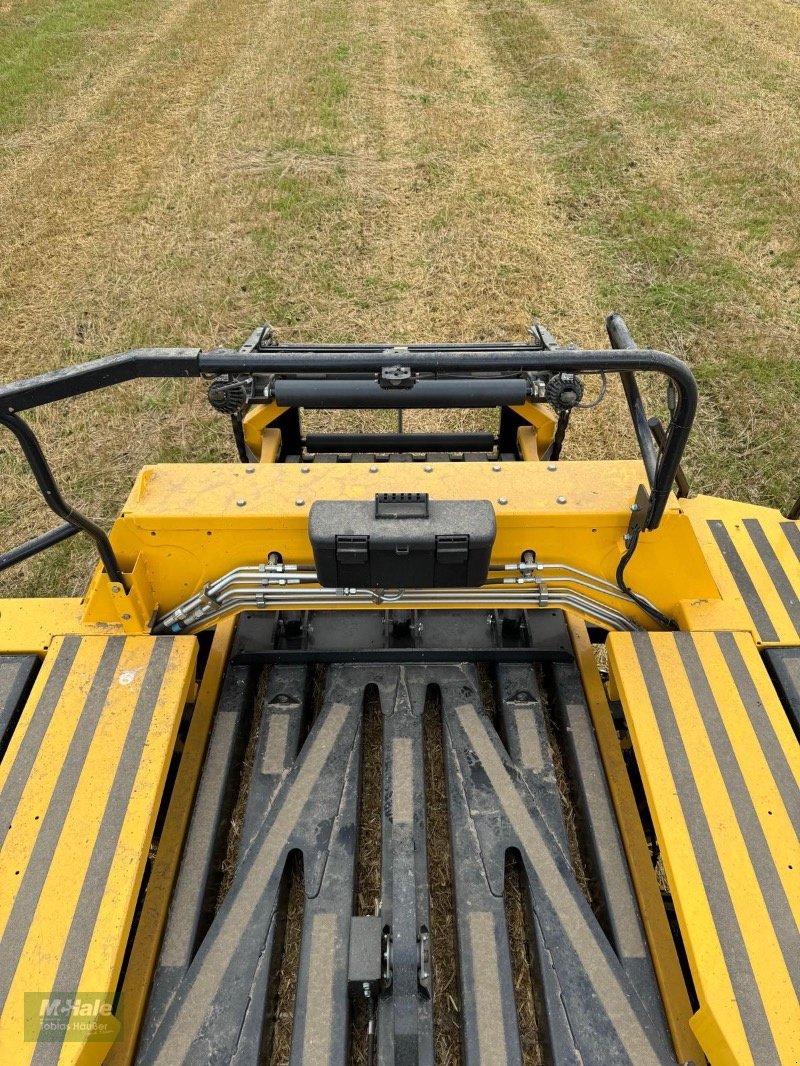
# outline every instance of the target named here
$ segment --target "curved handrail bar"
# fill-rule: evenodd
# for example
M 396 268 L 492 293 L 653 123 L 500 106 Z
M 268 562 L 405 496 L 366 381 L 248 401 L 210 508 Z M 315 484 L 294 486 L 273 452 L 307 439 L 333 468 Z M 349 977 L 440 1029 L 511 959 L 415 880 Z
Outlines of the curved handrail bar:
M 94 540 L 110 578 L 124 585 L 124 579 L 104 530 L 64 502 L 34 432 L 17 413 L 140 378 L 185 378 L 221 374 L 278 375 L 294 378 L 322 373 L 331 375 L 376 374 L 400 361 L 413 371 L 436 374 L 520 374 L 537 372 L 620 373 L 652 490 L 643 529 L 654 530 L 662 518 L 696 413 L 698 397 L 696 382 L 687 365 L 672 355 L 655 350 L 635 348 L 622 318 L 610 314 L 606 323 L 613 350 L 547 348 L 527 343 L 427 344 L 396 346 L 386 344 L 274 345 L 263 351 L 242 352 L 219 348 L 205 352 L 197 348 L 145 348 L 119 353 L 0 386 L 0 422 L 16 435 L 48 505 L 70 524 L 87 532 Z M 667 430 L 665 447 L 654 464 L 652 437 L 633 375 L 638 371 L 662 373 L 673 383 L 677 401 Z
M 99 358 L 90 362 L 63 367 L 37 376 L 0 386 L 0 413 L 13 413 L 34 408 L 140 378 L 199 377 L 198 360 L 201 350 L 196 348 L 148 348 L 129 351 Z
M 28 424 L 16 414 L 0 411 L 0 424 L 9 429 L 16 437 L 47 505 L 59 516 L 72 526 L 87 533 L 94 541 L 110 580 L 127 589 L 125 580 L 107 535 L 103 529 L 65 501 L 53 476 L 36 435 Z

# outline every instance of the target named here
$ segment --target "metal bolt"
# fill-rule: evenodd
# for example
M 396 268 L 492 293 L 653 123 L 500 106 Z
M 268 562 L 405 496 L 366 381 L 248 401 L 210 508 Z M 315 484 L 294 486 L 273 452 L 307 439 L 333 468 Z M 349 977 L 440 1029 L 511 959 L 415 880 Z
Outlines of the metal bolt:
M 372 466 L 368 469 L 370 473 L 377 473 L 378 471 L 378 467 L 376 466 Z
M 630 506 L 630 511 L 635 513 L 639 511 L 639 506 L 636 502 Z
M 429 473 L 433 471 L 433 467 L 427 464 L 424 468 L 424 472 Z
M 310 472 L 310 468 L 308 466 L 304 466 L 302 467 L 301 468 L 301 473 L 306 474 Z
M 505 497 L 499 497 L 497 502 L 501 505 L 505 505 L 508 503 L 508 499 Z
M 501 472 L 502 467 L 499 465 L 494 465 L 492 468 L 493 472 Z
M 626 533 L 623 537 L 624 542 L 627 544 L 631 543 L 632 538 L 631 534 Z
M 557 469 L 557 465 L 553 463 L 547 465 L 547 470 L 551 472 L 555 472 Z
M 244 499 L 237 499 L 236 504 L 239 507 L 243 507 L 245 506 L 247 501 Z
M 111 585 L 111 589 L 113 593 L 118 593 L 120 590 L 120 586 L 117 584 Z
M 300 507 L 301 506 L 305 505 L 305 500 L 302 498 L 298 497 L 295 501 L 296 506 Z
M 254 473 L 255 468 L 252 466 L 250 466 L 245 469 L 245 474 L 250 474 Z
M 128 613 L 123 613 L 121 616 L 122 620 L 127 621 L 131 619 L 131 615 Z
M 558 504 L 563 505 L 567 503 L 567 498 L 563 496 L 559 496 L 558 498 L 557 496 L 557 502 Z

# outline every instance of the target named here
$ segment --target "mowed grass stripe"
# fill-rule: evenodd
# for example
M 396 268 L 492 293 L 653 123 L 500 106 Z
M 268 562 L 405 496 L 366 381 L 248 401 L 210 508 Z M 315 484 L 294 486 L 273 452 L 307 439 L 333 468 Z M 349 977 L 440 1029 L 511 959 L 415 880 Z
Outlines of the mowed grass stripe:
M 26 127 L 39 119 L 41 110 L 56 97 L 56 104 L 75 93 L 91 89 L 95 71 L 120 59 L 147 25 L 147 19 L 166 5 L 156 0 L 22 0 L 16 3 L 0 6 L 0 132 L 4 136 L 27 131 Z
M 694 463 L 695 486 L 782 502 L 793 464 L 756 451 L 775 438 L 792 441 L 793 369 L 777 357 L 791 330 L 791 221 L 781 206 L 759 116 L 781 114 L 777 91 L 737 75 L 729 92 L 722 67 L 692 92 L 711 45 L 693 55 L 690 36 L 633 0 L 575 5 L 484 0 L 412 0 L 401 7 L 386 0 L 179 1 L 152 7 L 124 53 L 97 65 L 88 98 L 72 91 L 85 75 L 77 72 L 24 132 L 8 139 L 2 230 L 7 257 L 0 271 L 0 304 L 4 317 L 0 372 L 6 379 L 142 343 L 234 344 L 269 317 L 285 339 L 422 340 L 522 336 L 531 317 L 539 316 L 563 338 L 602 344 L 602 314 L 614 305 L 626 314 L 639 341 L 689 354 L 707 389 Z M 138 467 L 148 461 L 232 456 L 224 420 L 213 421 L 199 386 L 147 382 L 72 405 L 65 420 L 38 419 L 68 492 L 106 522 L 117 510 Z M 752 212 L 737 199 L 724 120 L 727 104 L 757 135 L 747 190 L 764 201 L 765 235 L 749 233 Z M 16 455 L 3 462 L 0 520 L 12 541 L 53 523 L 22 491 L 30 484 Z M 578 417 L 571 455 L 631 452 L 616 396 L 609 407 Z M 5 580 L 19 590 L 61 591 L 91 553 L 76 542 Z M 779 229 L 785 241 L 773 256 L 759 250 Z
M 320 61 L 330 48 L 330 31 L 343 12 L 329 4 L 261 6 L 233 3 L 201 5 L 166 39 L 155 43 L 148 60 L 99 113 L 109 121 L 88 124 L 82 145 L 70 144 L 58 175 L 24 190 L 30 211 L 14 216 L 15 256 L 6 273 L 4 290 L 16 314 L 5 341 L 4 378 L 22 374 L 34 337 L 39 363 L 55 365 L 146 341 L 168 343 L 175 337 L 208 345 L 217 337 L 230 342 L 273 309 L 276 293 L 264 282 L 271 259 L 271 231 L 285 225 L 283 255 L 292 254 L 288 231 L 303 232 L 311 254 L 322 215 L 333 206 L 323 186 L 309 187 L 273 172 L 235 180 L 235 146 L 268 143 L 278 117 L 290 127 L 304 130 L 337 123 L 332 110 L 343 93 L 336 74 Z M 137 468 L 147 461 L 229 457 L 228 428 L 207 409 L 200 387 L 144 383 L 70 405 L 70 420 L 36 419 L 52 451 L 66 491 L 108 522 L 118 507 Z M 35 576 L 7 579 L 13 591 L 54 592 L 68 586 L 89 554 L 76 543 L 77 557 L 65 548 Z M 53 521 L 31 497 L 19 500 L 24 465 L 11 455 L 18 490 L 2 500 L 11 542 Z M 314 262 L 330 260 L 318 245 Z M 180 51 L 180 69 L 173 63 L 175 49 Z M 274 85 L 280 98 L 269 99 Z
M 562 4 L 534 4 L 521 0 L 502 4 L 475 0 L 495 56 L 511 70 L 532 125 L 540 131 L 559 181 L 562 200 L 578 231 L 592 237 L 598 252 L 604 303 L 622 307 L 638 339 L 687 352 L 705 388 L 701 420 L 690 462 L 696 488 L 784 505 L 792 492 L 792 474 L 774 443 L 792 438 L 800 394 L 800 367 L 787 357 L 786 343 L 797 323 L 796 279 L 790 256 L 768 269 L 768 249 L 761 255 L 741 252 L 748 206 L 726 207 L 723 182 L 734 172 L 723 154 L 716 184 L 708 162 L 714 159 L 716 127 L 725 120 L 729 99 L 722 77 L 699 87 L 692 68 L 710 57 L 676 53 L 667 71 L 655 13 L 648 24 L 655 43 L 645 42 L 647 20 L 626 18 L 630 4 L 582 4 L 580 18 Z M 770 195 L 770 157 L 758 151 L 759 111 L 756 92 L 746 128 L 753 131 L 751 187 L 779 218 L 787 216 L 785 177 Z M 681 112 L 681 101 L 691 97 L 692 85 L 699 105 L 694 127 Z M 784 400 L 776 422 L 769 414 L 777 392 Z M 791 241 L 791 222 L 780 233 Z M 787 166 L 800 168 L 790 151 Z

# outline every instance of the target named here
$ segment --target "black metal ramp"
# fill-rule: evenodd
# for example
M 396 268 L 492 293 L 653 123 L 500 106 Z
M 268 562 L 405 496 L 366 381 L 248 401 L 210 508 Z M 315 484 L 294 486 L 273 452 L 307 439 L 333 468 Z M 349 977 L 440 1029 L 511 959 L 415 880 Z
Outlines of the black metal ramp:
M 361 1063 L 369 1016 L 375 1024 L 374 1052 L 380 1064 L 432 1064 L 435 1060 L 437 1003 L 449 996 L 459 1001 L 460 1060 L 466 1064 L 523 1063 L 524 1040 L 519 1021 L 520 962 L 510 946 L 505 893 L 508 858 L 514 855 L 524 902 L 526 981 L 534 1000 L 543 1061 L 591 1064 L 674 1062 L 616 829 L 605 835 L 594 911 L 576 880 L 551 746 L 557 718 L 574 739 L 564 757 L 579 802 L 587 800 L 589 837 L 606 831 L 610 808 L 576 667 L 501 661 L 480 675 L 475 663 L 355 663 L 318 668 L 305 663 L 273 664 L 255 699 L 256 741 L 243 756 L 258 672 L 253 632 L 240 636 L 223 690 L 140 1046 L 139 1063 L 261 1063 L 273 1060 L 279 1030 L 291 1064 Z M 431 866 L 445 857 L 428 853 L 430 798 L 426 796 L 431 726 L 441 738 L 441 766 L 447 790 L 451 882 L 447 887 L 457 961 L 457 986 L 437 988 L 437 971 L 448 942 L 432 924 Z M 372 914 L 372 902 L 357 892 L 359 864 L 367 848 L 380 857 L 378 979 L 361 989 L 348 969 L 353 914 Z M 243 761 L 249 772 L 236 871 L 218 910 L 213 870 L 231 810 L 230 781 Z M 362 764 L 377 758 L 383 773 L 374 796 L 362 777 Z M 365 744 L 366 703 L 378 701 L 379 725 Z M 554 695 L 552 716 L 540 686 L 542 677 Z M 301 906 L 295 906 L 300 864 L 302 868 Z M 299 938 L 299 951 L 290 949 L 293 927 Z M 439 644 L 442 635 L 431 627 L 429 639 Z M 490 624 L 486 640 L 497 652 Z
M 20 711 L 38 670 L 39 664 L 38 658 L 33 655 L 0 655 L 0 759 L 8 744 Z

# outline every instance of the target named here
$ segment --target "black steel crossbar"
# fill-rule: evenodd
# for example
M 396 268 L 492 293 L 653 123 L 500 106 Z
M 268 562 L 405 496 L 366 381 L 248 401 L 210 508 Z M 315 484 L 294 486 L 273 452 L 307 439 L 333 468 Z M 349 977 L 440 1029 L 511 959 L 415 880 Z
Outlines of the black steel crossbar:
M 65 523 L 27 541 L 7 551 L 0 553 L 0 571 L 8 569 L 34 556 L 44 550 L 76 535 L 81 530 L 69 523 Z
M 305 450 L 309 453 L 353 453 L 362 454 L 385 453 L 404 453 L 491 452 L 497 442 L 491 433 L 411 433 L 379 434 L 356 433 L 352 434 L 320 433 L 307 435 L 304 441 Z

